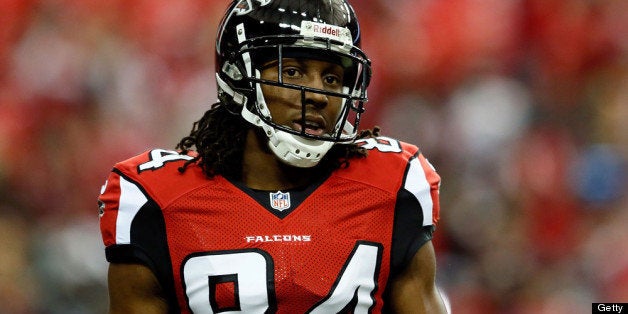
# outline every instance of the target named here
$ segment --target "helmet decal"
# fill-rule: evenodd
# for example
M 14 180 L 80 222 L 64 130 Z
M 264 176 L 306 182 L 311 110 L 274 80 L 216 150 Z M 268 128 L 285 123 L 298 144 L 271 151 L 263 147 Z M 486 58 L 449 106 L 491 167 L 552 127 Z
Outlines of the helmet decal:
M 306 37 L 318 37 L 327 38 L 345 43 L 345 44 L 350 45 L 353 43 L 351 32 L 348 28 L 332 25 L 310 21 L 303 20 L 301 24 L 300 34 Z
M 238 4 L 234 7 L 234 13 L 237 15 L 244 15 L 252 11 L 253 7 L 252 0 L 240 0 Z M 265 6 L 269 4 L 272 0 L 255 0 L 255 2 L 259 2 L 261 6 Z

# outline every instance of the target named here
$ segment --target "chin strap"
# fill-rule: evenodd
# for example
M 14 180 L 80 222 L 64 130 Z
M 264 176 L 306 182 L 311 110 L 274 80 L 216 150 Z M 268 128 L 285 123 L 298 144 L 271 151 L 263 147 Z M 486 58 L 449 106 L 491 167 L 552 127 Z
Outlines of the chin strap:
M 289 165 L 302 168 L 309 168 L 317 165 L 334 144 L 334 142 L 317 140 L 307 139 L 279 130 L 274 136 L 278 145 L 273 145 L 270 139 L 268 143 L 270 149 L 281 161 Z

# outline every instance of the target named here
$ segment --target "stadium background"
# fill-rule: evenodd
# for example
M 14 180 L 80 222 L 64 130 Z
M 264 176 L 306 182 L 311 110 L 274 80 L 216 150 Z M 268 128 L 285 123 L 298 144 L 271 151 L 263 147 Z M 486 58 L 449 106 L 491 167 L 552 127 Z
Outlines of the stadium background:
M 455 313 L 589 313 L 591 302 L 628 302 L 628 192 L 626 167 L 628 152 L 628 0 L 353 0 L 364 30 L 363 46 L 374 62 L 374 77 L 364 127 L 380 125 L 386 134 L 419 144 L 443 177 L 442 218 L 435 241 L 438 252 L 438 280 Z M 106 265 L 99 236 L 96 196 L 113 163 L 152 147 L 172 148 L 215 98 L 213 47 L 216 27 L 228 1 L 98 0 L 0 0 L 0 185 L 0 313 L 104 313 L 106 306 Z

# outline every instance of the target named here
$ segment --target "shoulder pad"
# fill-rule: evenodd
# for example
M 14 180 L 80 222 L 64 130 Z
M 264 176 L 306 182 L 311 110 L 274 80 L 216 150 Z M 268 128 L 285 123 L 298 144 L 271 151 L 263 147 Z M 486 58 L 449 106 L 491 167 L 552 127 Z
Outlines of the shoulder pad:
M 186 162 L 195 158 L 196 152 L 192 152 L 188 154 L 184 155 L 172 150 L 154 149 L 143 153 L 114 165 L 114 171 L 125 177 L 141 187 L 146 193 L 160 205 L 164 205 L 172 199 L 198 186 L 198 185 L 207 183 L 207 178 L 200 167 L 191 164 L 184 173 L 178 170 Z

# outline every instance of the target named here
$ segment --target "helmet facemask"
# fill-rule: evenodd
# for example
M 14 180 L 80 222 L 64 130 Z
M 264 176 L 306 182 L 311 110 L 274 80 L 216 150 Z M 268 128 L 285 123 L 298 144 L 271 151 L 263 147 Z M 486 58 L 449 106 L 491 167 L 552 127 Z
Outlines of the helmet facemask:
M 364 112 L 364 104 L 367 100 L 365 89 L 357 85 L 360 80 L 355 74 L 361 72 L 363 67 L 359 64 L 352 63 L 350 67 L 342 66 L 344 75 L 342 90 L 335 91 L 316 88 L 308 86 L 293 84 L 284 80 L 282 76 L 286 59 L 305 60 L 318 60 L 340 65 L 338 56 L 331 55 L 327 56 L 320 51 L 314 50 L 305 50 L 301 48 L 296 49 L 292 47 L 278 46 L 271 54 L 268 48 L 262 48 L 258 51 L 265 51 L 264 56 L 258 63 L 253 60 L 254 75 L 247 78 L 255 89 L 255 101 L 248 103 L 250 110 L 257 115 L 266 123 L 279 130 L 310 139 L 344 143 L 354 140 L 357 130 L 355 126 L 359 124 L 360 115 Z M 301 106 L 301 117 L 298 125 L 303 126 L 308 125 L 307 116 L 315 105 L 308 102 L 306 94 L 318 94 L 328 99 L 327 106 L 336 108 L 337 114 L 326 121 L 326 132 L 308 132 L 305 127 L 297 128 L 277 122 L 273 117 L 267 106 L 268 98 L 258 91 L 265 87 L 267 91 L 272 86 L 275 90 L 282 89 L 294 91 L 300 95 L 299 100 L 293 100 Z M 278 68 L 276 77 L 268 77 L 262 78 L 260 74 L 264 60 L 273 60 L 274 65 Z M 346 65 L 349 58 L 344 57 Z
M 269 147 L 283 161 L 290 165 L 301 167 L 311 167 L 317 164 L 335 143 L 350 143 L 356 138 L 361 115 L 364 110 L 364 104 L 367 100 L 366 91 L 370 77 L 370 62 L 364 53 L 356 46 L 348 28 L 303 20 L 301 24 L 298 32 L 257 36 L 248 39 L 244 23 L 236 25 L 237 45 L 232 46 L 228 59 L 224 58 L 217 74 L 218 88 L 224 99 L 241 107 L 241 114 L 247 121 L 263 129 L 269 140 Z M 282 77 L 284 60 L 287 59 L 318 60 L 340 65 L 344 71 L 341 91 L 332 91 L 284 82 Z M 263 86 L 291 90 L 300 94 L 301 115 L 298 122 L 288 124 L 279 122 L 274 119 L 267 105 L 267 100 L 262 91 Z M 308 119 L 308 110 L 313 110 L 306 101 L 306 94 L 315 93 L 323 95 L 329 100 L 328 105 L 338 106 L 337 115 L 330 119 L 326 119 L 323 133 L 321 125 Z M 261 77 L 263 66 L 269 62 L 274 62 L 278 69 L 276 78 Z

